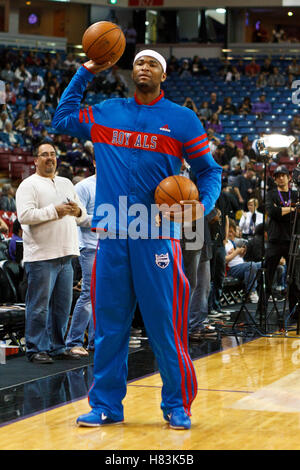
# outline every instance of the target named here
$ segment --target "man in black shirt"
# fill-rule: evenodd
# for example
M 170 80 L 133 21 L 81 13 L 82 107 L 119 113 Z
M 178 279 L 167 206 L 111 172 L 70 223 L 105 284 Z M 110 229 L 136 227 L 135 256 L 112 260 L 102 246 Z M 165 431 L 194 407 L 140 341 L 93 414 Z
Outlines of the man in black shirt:
M 268 245 L 266 251 L 266 270 L 267 292 L 269 295 L 271 293 L 273 277 L 282 256 L 288 264 L 289 257 L 289 250 L 292 232 L 292 228 L 295 212 L 293 204 L 297 202 L 297 192 L 289 189 L 289 170 L 283 165 L 279 165 L 274 172 L 274 177 L 277 188 L 268 191 L 266 198 L 266 210 L 269 216 L 268 231 Z M 294 277 L 291 281 L 289 292 L 289 308 L 291 313 L 300 297 L 300 290 Z M 296 233 L 300 234 L 300 229 L 299 218 Z

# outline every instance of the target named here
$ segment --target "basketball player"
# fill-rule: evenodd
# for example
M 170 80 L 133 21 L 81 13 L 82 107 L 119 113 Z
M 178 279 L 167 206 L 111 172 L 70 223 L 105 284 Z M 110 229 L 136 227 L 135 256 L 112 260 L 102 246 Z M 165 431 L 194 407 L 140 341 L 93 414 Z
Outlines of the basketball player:
M 183 271 L 180 244 L 180 224 L 171 222 L 171 232 L 167 239 L 160 236 L 151 237 L 153 225 L 151 217 L 147 218 L 148 234 L 135 239 L 130 236 L 130 226 L 134 218 L 125 211 L 135 204 L 146 208 L 149 214 L 154 203 L 154 191 L 160 181 L 171 175 L 179 173 L 183 157 L 187 160 L 196 175 L 202 203 L 206 214 L 211 211 L 220 192 L 221 182 L 221 168 L 215 163 L 209 148 L 207 138 L 201 123 L 194 112 L 185 107 L 181 107 L 165 99 L 161 86 L 166 79 L 166 60 L 153 50 L 144 50 L 135 55 L 132 76 L 136 89 L 134 97 L 110 99 L 83 110 L 79 108 L 84 90 L 95 74 L 109 67 L 109 63 L 101 66 L 89 60 L 79 69 L 64 92 L 54 115 L 53 125 L 58 131 L 93 141 L 97 171 L 96 196 L 95 209 L 92 227 L 100 233 L 107 230 L 106 237 L 99 242 L 96 256 L 94 281 L 95 341 L 94 381 L 89 394 L 89 403 L 92 409 L 89 413 L 78 418 L 77 424 L 83 426 L 98 426 L 122 422 L 124 418 L 122 401 L 126 394 L 128 346 L 132 319 L 138 301 L 151 346 L 156 356 L 163 384 L 161 407 L 165 419 L 173 429 L 190 429 L 191 405 L 197 393 L 197 383 L 193 364 L 188 351 L 188 320 L 189 284 Z M 108 207 L 115 209 L 116 229 L 112 229 L 105 212 Z M 194 207 L 201 204 L 194 200 Z

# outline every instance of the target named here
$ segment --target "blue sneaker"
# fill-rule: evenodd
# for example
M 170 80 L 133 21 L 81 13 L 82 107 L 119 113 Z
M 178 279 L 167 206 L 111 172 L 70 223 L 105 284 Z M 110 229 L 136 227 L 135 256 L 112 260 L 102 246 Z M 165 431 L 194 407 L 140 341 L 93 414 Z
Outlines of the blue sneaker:
M 182 408 L 176 408 L 168 412 L 164 411 L 164 418 L 169 424 L 170 428 L 179 430 L 182 429 L 190 429 L 191 425 L 191 421 L 189 417 L 186 413 Z
M 101 411 L 97 412 L 96 410 L 93 410 L 88 413 L 80 416 L 77 418 L 76 422 L 78 426 L 92 427 L 96 427 L 106 425 L 118 424 L 123 422 L 123 418 L 122 420 L 115 420 L 109 417 L 105 412 Z

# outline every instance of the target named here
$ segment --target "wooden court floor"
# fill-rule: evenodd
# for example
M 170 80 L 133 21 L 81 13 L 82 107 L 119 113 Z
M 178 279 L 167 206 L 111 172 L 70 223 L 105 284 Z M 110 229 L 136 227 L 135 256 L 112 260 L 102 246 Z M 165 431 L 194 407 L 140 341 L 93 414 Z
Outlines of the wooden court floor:
M 177 431 L 169 429 L 167 424 L 163 421 L 160 409 L 160 393 L 161 383 L 160 376 L 156 374 L 131 382 L 128 386 L 128 393 L 124 401 L 125 411 L 125 424 L 98 428 L 80 428 L 76 426 L 75 421 L 78 415 L 89 411 L 87 399 L 82 399 L 7 425 L 0 429 L 0 449 L 5 450 L 296 450 L 300 449 L 300 338 L 270 338 L 262 337 L 238 346 L 231 347 L 231 337 L 223 337 L 224 350 L 194 361 L 198 380 L 198 394 L 192 408 L 192 428 L 187 431 Z

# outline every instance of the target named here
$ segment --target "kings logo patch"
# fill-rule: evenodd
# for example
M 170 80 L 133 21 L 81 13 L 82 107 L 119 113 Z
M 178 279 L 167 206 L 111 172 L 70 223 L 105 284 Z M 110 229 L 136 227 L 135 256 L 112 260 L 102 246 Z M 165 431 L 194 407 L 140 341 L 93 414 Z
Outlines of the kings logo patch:
M 166 254 L 159 254 L 161 255 L 155 254 L 155 259 L 156 265 L 162 269 L 165 269 L 169 264 L 170 262 L 169 255 L 168 253 Z

